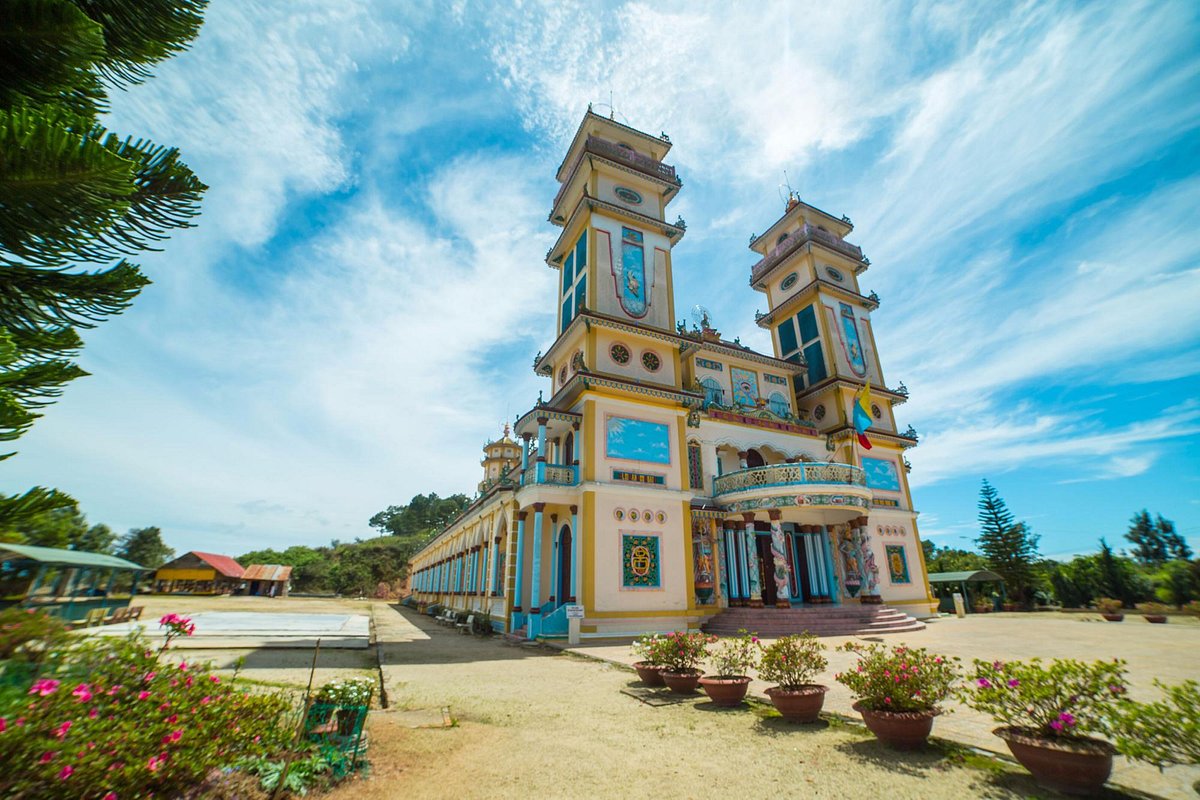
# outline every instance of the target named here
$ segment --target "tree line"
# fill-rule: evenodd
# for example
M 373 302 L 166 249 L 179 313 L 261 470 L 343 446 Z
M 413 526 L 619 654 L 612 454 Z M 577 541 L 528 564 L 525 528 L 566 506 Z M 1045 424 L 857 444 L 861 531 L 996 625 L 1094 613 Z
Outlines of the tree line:
M 1040 538 L 1026 522 L 1017 521 L 996 489 L 984 479 L 978 505 L 979 533 L 975 540 L 978 551 L 938 546 L 929 541 L 922 541 L 929 573 L 990 570 L 1003 577 L 1009 598 L 1025 605 L 1056 603 L 1064 607 L 1083 608 L 1102 596 L 1117 599 L 1127 608 L 1144 601 L 1158 601 L 1179 607 L 1200 597 L 1200 562 L 1170 520 L 1144 509 L 1134 514 L 1124 537 L 1130 546 L 1127 551 L 1118 552 L 1101 536 L 1098 551 L 1077 556 L 1066 562 L 1041 557 L 1038 547 Z
M 69 505 L 18 517 L 9 525 L 0 529 L 0 542 L 91 552 L 117 556 L 146 567 L 157 568 L 174 557 L 175 551 L 163 542 L 161 529 L 153 526 L 131 529 L 121 536 L 104 523 L 90 524 L 73 500 Z
M 393 592 L 406 575 L 408 562 L 417 551 L 465 510 L 471 501 L 466 495 L 458 494 L 443 498 L 434 493 L 416 495 L 406 505 L 392 505 L 372 516 L 368 524 L 381 534 L 377 537 L 345 544 L 334 539 L 328 546 L 313 547 L 298 545 L 281 550 L 269 549 L 251 551 L 237 558 L 242 564 L 268 563 L 292 566 L 292 592 L 330 592 L 347 595 L 368 595 Z

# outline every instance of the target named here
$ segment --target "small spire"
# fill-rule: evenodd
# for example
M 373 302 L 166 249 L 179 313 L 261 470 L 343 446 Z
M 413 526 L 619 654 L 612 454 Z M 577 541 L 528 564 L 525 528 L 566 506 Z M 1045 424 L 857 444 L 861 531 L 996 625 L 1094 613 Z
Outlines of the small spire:
M 510 425 L 506 422 L 503 429 L 503 437 L 508 438 L 510 434 Z

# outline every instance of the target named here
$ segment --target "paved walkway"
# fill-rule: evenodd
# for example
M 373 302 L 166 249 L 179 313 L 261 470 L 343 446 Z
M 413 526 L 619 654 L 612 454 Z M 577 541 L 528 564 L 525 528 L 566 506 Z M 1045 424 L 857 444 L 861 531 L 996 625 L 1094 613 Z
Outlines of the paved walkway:
M 1129 615 L 1123 623 L 1105 623 L 1096 615 L 1044 614 L 970 615 L 963 619 L 949 617 L 931 621 L 925 631 L 871 637 L 827 637 L 822 640 L 830 649 L 828 670 L 820 681 L 831 686 L 824 705 L 827 710 L 855 718 L 850 692 L 832 677 L 856 663 L 853 654 L 833 651 L 842 643 L 853 640 L 908 645 L 962 658 L 966 665 L 974 658 L 1013 660 L 1033 657 L 1090 660 L 1121 658 L 1128 662 L 1132 698 L 1143 700 L 1155 699 L 1154 678 L 1173 684 L 1200 677 L 1200 623 L 1174 618 L 1166 625 L 1152 625 Z M 1197 800 L 1191 785 L 1200 779 L 1200 767 L 1172 767 L 1160 773 L 1156 768 L 1119 758 L 1114 763 L 1112 783 L 1179 800 Z M 996 725 L 990 717 L 953 703 L 954 713 L 941 715 L 935 723 L 934 735 L 1008 756 L 1004 743 L 990 733 Z M 552 646 L 590 657 L 626 665 L 638 660 L 630 651 L 630 639 L 586 642 L 572 648 L 563 641 Z M 763 692 L 769 685 L 755 678 L 750 692 L 769 703 Z

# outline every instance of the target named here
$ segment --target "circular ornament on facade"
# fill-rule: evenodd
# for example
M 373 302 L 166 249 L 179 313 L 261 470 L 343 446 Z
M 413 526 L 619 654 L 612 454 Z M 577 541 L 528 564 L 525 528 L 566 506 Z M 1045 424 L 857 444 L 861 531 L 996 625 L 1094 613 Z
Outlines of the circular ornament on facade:
M 615 186 L 613 191 L 616 196 L 623 201 L 632 205 L 641 205 L 643 201 L 642 196 L 636 191 L 627 187 L 621 186 Z
M 657 354 L 649 350 L 643 352 L 641 358 L 642 363 L 645 369 L 651 372 L 657 372 L 661 367 L 661 360 Z
M 780 285 L 780 290 L 786 291 L 796 284 L 799 278 L 798 273 L 792 272 L 784 278 Z
M 623 522 L 625 518 L 625 514 L 624 509 L 618 508 L 613 510 L 614 518 L 619 522 Z
M 631 356 L 629 349 L 626 346 L 619 343 L 615 343 L 610 347 L 609 354 L 612 361 L 620 365 L 624 365 L 629 363 Z
M 826 410 L 823 404 L 815 407 L 813 414 L 814 418 L 819 421 L 825 418 Z
M 826 274 L 835 281 L 840 282 L 844 282 L 844 276 L 841 271 L 831 266 L 827 265 L 826 264 L 825 269 Z
M 629 509 L 628 514 L 630 522 L 637 522 L 639 519 L 639 513 L 637 509 Z
M 666 516 L 664 512 L 658 511 L 655 516 L 658 523 L 660 524 L 664 524 L 666 520 Z
M 872 404 L 871 409 L 872 416 L 877 420 L 881 419 L 882 413 L 880 407 L 876 404 Z

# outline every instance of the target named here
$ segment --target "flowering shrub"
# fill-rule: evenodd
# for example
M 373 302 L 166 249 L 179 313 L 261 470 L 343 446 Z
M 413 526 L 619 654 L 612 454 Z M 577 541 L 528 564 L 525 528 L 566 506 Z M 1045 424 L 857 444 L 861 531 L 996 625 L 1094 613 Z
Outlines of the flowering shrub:
M 1116 614 L 1121 612 L 1122 606 L 1122 602 L 1116 599 L 1104 597 L 1099 597 L 1094 602 L 1095 606 L 1101 613 L 1110 614 Z
M 1081 737 L 1089 733 L 1106 734 L 1110 731 L 1122 705 L 1126 702 L 1125 663 L 1119 660 L 1091 663 L 1058 658 L 1045 665 L 1037 658 L 1027 662 L 974 661 L 974 670 L 962 692 L 962 700 L 972 708 L 990 714 L 995 720 L 1042 737 L 1057 738 Z
M 951 694 L 959 677 L 958 659 L 930 653 L 926 649 L 900 646 L 889 648 L 879 645 L 864 646 L 850 641 L 839 649 L 859 654 L 859 660 L 855 668 L 835 676 L 836 680 L 849 688 L 859 699 L 861 705 L 869 710 L 900 712 L 929 711 L 937 708 L 937 704 Z
M 1135 608 L 1144 615 L 1165 615 L 1169 609 L 1165 604 L 1154 602 L 1138 603 Z
M 665 666 L 669 671 L 678 672 L 696 669 L 701 662 L 706 658 L 708 646 L 717 641 L 717 637 L 697 631 L 688 632 L 672 632 L 662 637 L 657 647 L 656 662 Z
M 1155 685 L 1165 692 L 1163 700 L 1146 704 L 1129 702 L 1119 706 L 1116 730 L 1116 744 L 1119 751 L 1127 756 L 1150 763 L 1160 768 L 1173 764 L 1200 764 L 1200 683 L 1190 680 L 1178 686 L 1166 686 L 1155 680 Z
M 1188 614 L 1198 617 L 1200 617 L 1200 601 L 1195 601 L 1195 600 L 1188 603 L 1183 606 L 1183 611 Z
M 136 632 L 125 638 L 97 636 L 56 652 L 18 702 L 7 701 L 0 714 L 0 796 L 51 798 L 93 797 L 108 800 L 149 796 L 175 797 L 202 783 L 215 767 L 232 766 L 240 759 L 277 753 L 286 746 L 293 728 L 286 720 L 292 702 L 278 694 L 250 694 L 212 673 L 210 664 L 162 662 L 148 641 Z
M 656 665 L 662 663 L 656 659 L 662 656 L 664 651 L 662 641 L 664 637 L 657 634 L 651 634 L 635 639 L 631 648 L 634 654 L 639 657 L 641 661 Z
M 27 662 L 37 662 L 42 655 L 64 639 L 67 628 L 66 622 L 36 609 L 22 609 L 13 607 L 0 612 L 0 660 L 16 659 Z
M 342 680 L 336 680 L 328 682 L 320 689 L 316 698 L 316 702 L 332 705 L 347 706 L 367 706 L 373 693 L 374 681 L 367 678 L 351 678 Z
M 758 660 L 759 639 L 744 629 L 740 629 L 737 636 L 727 638 L 723 640 L 709 658 L 718 677 L 736 677 L 745 676 L 748 671 L 754 668 Z
M 760 677 L 765 681 L 772 682 L 785 689 L 797 688 L 812 683 L 813 678 L 827 667 L 827 660 L 824 655 L 825 646 L 813 634 L 806 632 L 802 634 L 782 637 L 763 649 L 758 672 Z

